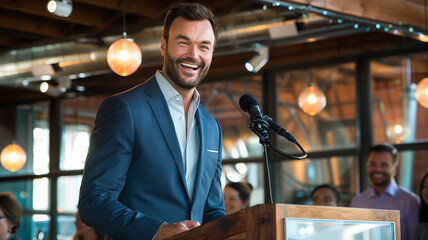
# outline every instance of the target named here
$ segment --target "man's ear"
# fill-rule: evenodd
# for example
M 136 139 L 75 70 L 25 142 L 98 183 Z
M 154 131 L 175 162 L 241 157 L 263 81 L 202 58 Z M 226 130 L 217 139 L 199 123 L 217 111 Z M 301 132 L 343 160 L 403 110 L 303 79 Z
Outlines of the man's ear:
M 160 48 L 161 54 L 164 58 L 165 55 L 166 49 L 166 41 L 162 36 Z
M 245 200 L 247 201 L 243 202 L 244 209 L 249 207 L 249 200 Z
M 398 162 L 394 168 L 394 175 L 395 177 L 398 172 L 399 166 Z

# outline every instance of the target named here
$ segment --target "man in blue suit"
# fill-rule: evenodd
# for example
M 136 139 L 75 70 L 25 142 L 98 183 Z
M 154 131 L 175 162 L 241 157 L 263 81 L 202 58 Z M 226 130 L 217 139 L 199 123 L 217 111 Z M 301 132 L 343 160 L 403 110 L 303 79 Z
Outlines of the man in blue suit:
M 225 215 L 223 198 L 220 180 L 221 172 L 221 164 L 222 136 L 219 124 L 199 103 L 199 94 L 196 87 L 208 72 L 218 34 L 217 26 L 211 11 L 201 4 L 176 4 L 168 13 L 165 20 L 163 36 L 161 40 L 161 52 L 164 58 L 163 68 L 146 82 L 120 94 L 107 98 L 99 108 L 91 138 L 90 145 L 83 176 L 78 207 L 83 222 L 109 235 L 114 239 L 141 240 L 163 239 L 221 217 Z

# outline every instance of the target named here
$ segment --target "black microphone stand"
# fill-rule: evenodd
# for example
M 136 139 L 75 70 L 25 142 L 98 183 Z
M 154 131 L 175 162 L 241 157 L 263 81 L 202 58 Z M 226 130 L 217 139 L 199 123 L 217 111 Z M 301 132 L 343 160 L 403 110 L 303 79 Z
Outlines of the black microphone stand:
M 264 162 L 266 175 L 266 179 L 268 188 L 268 200 L 271 205 L 273 202 L 271 182 L 270 174 L 268 157 L 267 152 L 267 146 L 270 146 L 274 150 L 284 156 L 294 159 L 303 159 L 307 157 L 307 155 L 305 151 L 297 141 L 291 134 L 284 136 L 282 133 L 281 135 L 291 142 L 295 143 L 299 147 L 303 154 L 304 155 L 298 156 L 294 156 L 283 152 L 272 145 L 269 140 L 269 136 L 267 130 L 270 127 L 267 121 L 271 118 L 267 117 L 255 117 L 250 120 L 250 129 L 259 137 L 260 143 L 263 147 Z
M 261 143 L 263 147 L 264 161 L 264 163 L 266 175 L 266 179 L 268 188 L 268 200 L 270 204 L 273 204 L 272 190 L 271 186 L 271 182 L 269 166 L 267 151 L 267 144 L 269 144 L 269 136 L 267 130 L 269 127 L 268 123 L 262 118 L 253 118 L 255 119 L 251 119 L 250 128 L 259 138 L 260 145 Z

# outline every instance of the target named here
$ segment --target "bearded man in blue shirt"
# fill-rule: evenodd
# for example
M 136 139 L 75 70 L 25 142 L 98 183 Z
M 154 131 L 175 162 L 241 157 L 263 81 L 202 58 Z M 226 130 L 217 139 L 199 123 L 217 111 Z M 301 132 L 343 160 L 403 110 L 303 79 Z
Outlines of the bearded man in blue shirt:
M 398 158 L 397 149 L 393 146 L 389 144 L 380 144 L 372 147 L 369 153 L 366 169 L 367 174 L 371 181 L 372 187 L 355 197 L 353 199 L 350 206 L 360 208 L 368 208 L 394 210 L 400 210 L 401 240 L 412 240 L 415 229 L 418 223 L 418 211 L 420 203 L 417 195 L 402 187 L 398 186 L 394 178 L 398 169 Z

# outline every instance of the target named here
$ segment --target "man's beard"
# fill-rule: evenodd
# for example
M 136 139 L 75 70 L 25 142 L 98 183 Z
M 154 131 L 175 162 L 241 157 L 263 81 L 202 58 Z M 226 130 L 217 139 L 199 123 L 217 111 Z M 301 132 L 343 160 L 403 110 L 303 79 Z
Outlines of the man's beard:
M 371 180 L 373 184 L 374 185 L 378 187 L 381 187 L 389 185 L 390 181 L 390 177 L 389 176 L 382 173 L 381 174 L 383 175 L 383 180 L 382 178 L 379 182 L 379 180 L 374 180 L 375 178 L 371 175 L 379 174 L 381 173 L 371 173 L 369 175 Z
M 199 62 L 191 58 L 180 58 L 176 60 L 173 59 L 170 55 L 168 51 L 166 51 L 165 56 L 165 67 L 166 75 L 179 87 L 185 89 L 191 89 L 196 87 L 206 76 L 208 72 L 210 66 L 206 67 L 203 61 Z M 179 67 L 179 62 L 185 62 L 198 65 L 200 69 L 200 71 L 195 81 L 191 82 L 187 82 L 181 77 L 178 69 Z

